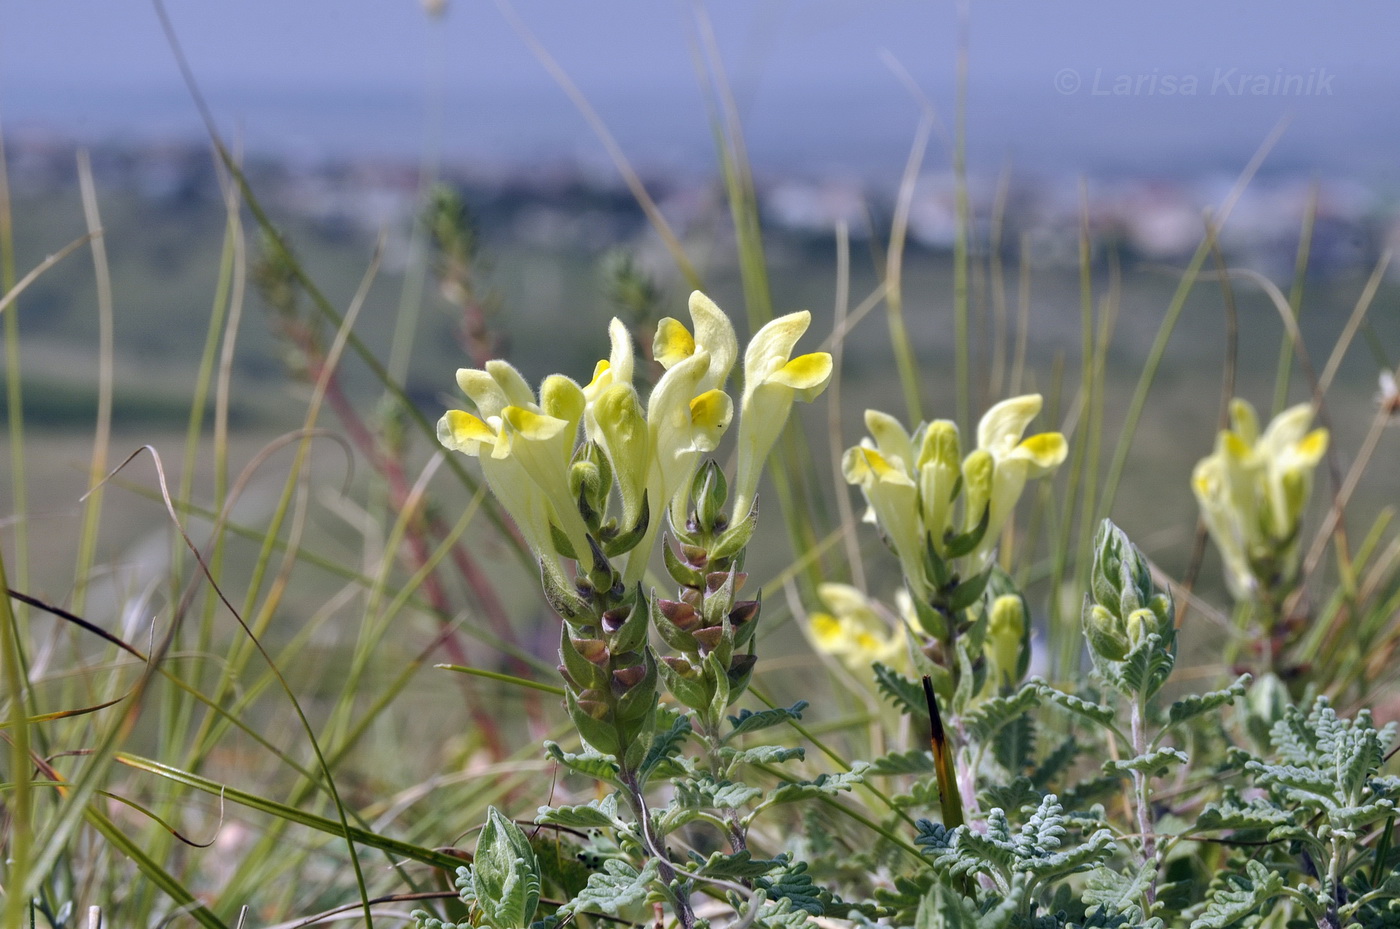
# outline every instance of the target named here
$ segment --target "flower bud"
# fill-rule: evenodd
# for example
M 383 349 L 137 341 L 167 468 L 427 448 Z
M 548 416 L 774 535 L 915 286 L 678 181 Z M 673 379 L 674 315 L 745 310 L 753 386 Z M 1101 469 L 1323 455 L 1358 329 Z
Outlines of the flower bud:
M 990 606 L 986 636 L 983 648 L 990 665 L 990 678 L 993 686 L 1013 685 L 1020 679 L 1024 646 L 1028 626 L 1024 599 L 1018 594 L 1004 594 L 997 597 Z
M 960 443 L 958 430 L 955 424 L 946 420 L 937 420 L 926 426 L 917 464 L 919 486 L 925 531 L 932 536 L 936 548 L 942 545 L 945 534 L 951 526 L 951 513 L 954 493 L 960 473 Z
M 994 460 L 990 452 L 980 449 L 968 455 L 962 464 L 964 508 L 964 531 L 972 530 L 980 524 L 991 502 L 994 470 Z
M 714 460 L 707 460 L 697 472 L 692 482 L 691 494 L 695 505 L 694 515 L 698 530 L 707 534 L 712 534 L 727 528 L 728 520 L 724 513 L 728 495 L 727 482 L 722 471 Z
M 1086 598 L 1083 616 L 1083 626 L 1086 639 L 1091 649 L 1102 658 L 1112 661 L 1122 661 L 1130 650 L 1130 641 L 1117 616 L 1102 605 L 1091 602 Z

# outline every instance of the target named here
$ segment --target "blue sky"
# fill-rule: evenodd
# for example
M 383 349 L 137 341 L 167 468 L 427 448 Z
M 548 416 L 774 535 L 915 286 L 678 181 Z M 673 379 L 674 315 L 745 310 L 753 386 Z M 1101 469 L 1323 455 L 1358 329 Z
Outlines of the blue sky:
M 970 7 L 971 125 L 975 156 L 988 160 L 1047 161 L 1070 168 L 1167 164 L 1185 157 L 1236 163 L 1286 114 L 1294 120 L 1279 158 L 1300 164 L 1345 162 L 1384 171 L 1396 141 L 1400 6 L 1390 0 L 1184 0 L 1167 4 L 1122 0 L 1046 3 L 1033 0 L 972 0 Z M 450 0 L 446 15 L 433 21 L 416 0 L 168 0 L 169 12 L 197 76 L 225 127 L 260 147 L 416 152 L 430 135 L 440 138 L 446 153 L 519 158 L 602 158 L 586 127 L 492 0 Z M 945 114 L 951 104 L 957 32 L 956 4 L 906 0 L 714 0 L 705 4 L 748 122 L 756 157 L 774 164 L 893 166 L 904 157 L 918 113 L 889 62 L 896 61 Z M 0 0 L 0 118 L 6 126 L 46 125 L 89 137 L 195 132 L 194 116 L 150 0 Z M 513 7 L 640 159 L 685 160 L 691 150 L 709 148 L 706 115 L 693 67 L 694 6 L 671 0 L 517 0 Z

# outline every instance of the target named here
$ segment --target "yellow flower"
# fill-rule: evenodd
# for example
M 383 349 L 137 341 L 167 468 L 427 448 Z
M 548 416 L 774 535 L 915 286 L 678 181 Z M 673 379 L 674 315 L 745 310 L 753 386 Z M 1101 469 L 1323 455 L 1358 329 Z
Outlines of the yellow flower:
M 1289 584 L 1297 570 L 1299 523 L 1310 495 L 1313 474 L 1328 446 L 1328 432 L 1320 428 L 1309 431 L 1313 414 L 1310 404 L 1300 404 L 1278 414 L 1260 436 L 1256 413 L 1249 403 L 1237 398 L 1230 404 L 1232 427 L 1218 434 L 1215 451 L 1198 463 L 1193 473 L 1192 485 L 1208 529 L 1222 555 L 1228 585 L 1235 599 L 1254 599 L 1263 588 Z
M 898 668 L 905 664 L 906 649 L 900 631 L 891 628 L 876 609 L 876 605 L 856 588 L 845 584 L 825 583 L 818 586 L 818 596 L 829 612 L 814 612 L 809 615 L 808 630 L 813 646 L 820 652 L 837 657 L 853 671 L 865 670 L 876 661 Z
M 694 334 L 678 321 L 670 317 L 664 318 L 659 322 L 653 343 L 653 358 L 667 370 L 700 351 L 709 353 L 710 365 L 701 383 L 701 390 L 722 389 L 738 356 L 738 342 L 733 326 L 726 314 L 708 297 L 699 291 L 693 291 L 688 303 Z
M 792 352 L 797 342 L 810 326 L 811 313 L 800 311 L 772 320 L 755 333 L 745 350 L 744 377 L 738 445 L 738 465 L 735 485 L 734 512 L 736 518 L 743 518 L 749 511 L 766 458 L 786 422 L 795 398 L 810 402 L 824 390 L 832 374 L 832 358 L 827 352 L 810 353 L 793 358 Z
M 585 417 L 585 434 L 590 440 L 597 441 L 596 405 L 604 392 L 616 385 L 631 385 L 634 371 L 634 352 L 632 340 L 624 322 L 614 317 L 609 323 L 609 333 L 611 349 L 609 358 L 597 361 L 591 382 L 582 388 L 586 400 Z
M 1043 403 L 1041 395 L 1033 394 L 1009 399 L 996 404 L 983 415 L 977 428 L 978 450 L 989 454 L 992 462 L 992 478 L 989 497 L 985 505 L 990 506 L 986 533 L 972 555 L 985 562 L 997 543 L 1002 529 L 1005 525 L 1028 480 L 1046 475 L 1060 465 L 1067 455 L 1067 442 L 1059 432 L 1043 433 L 1022 439 L 1026 428 L 1040 411 Z M 979 505 L 978 512 L 966 514 L 970 525 L 976 525 L 982 515 Z
M 930 592 L 923 567 L 924 530 L 919 515 L 918 488 L 907 472 L 905 462 L 898 455 L 888 456 L 869 444 L 862 444 L 847 450 L 842 461 L 843 474 L 847 482 L 860 487 L 868 505 L 866 520 L 877 524 L 886 535 L 900 560 L 902 571 L 914 594 L 923 600 Z M 871 415 L 884 416 L 869 410 L 866 421 L 871 420 Z
M 653 356 L 667 370 L 654 389 L 647 406 L 647 420 L 651 431 L 654 453 L 648 486 L 653 512 L 659 514 L 663 506 L 670 506 L 673 523 L 683 523 L 686 496 L 692 477 L 702 455 L 715 449 L 733 417 L 733 400 L 722 390 L 739 352 L 737 338 L 726 314 L 705 295 L 696 290 L 690 295 L 689 306 L 694 334 L 678 321 L 668 317 L 659 322 L 653 345 Z
M 536 556 L 554 553 L 550 524 L 561 528 L 580 559 L 588 556 L 587 530 L 569 491 L 568 469 L 585 403 L 583 392 L 576 383 L 561 375 L 552 375 L 543 381 L 538 402 L 522 376 L 505 361 L 493 360 L 484 369 L 460 369 L 457 376 L 459 385 L 477 407 L 479 416 L 459 410 L 448 411 L 438 423 L 438 438 L 445 447 L 479 458 L 489 486 L 519 527 Z

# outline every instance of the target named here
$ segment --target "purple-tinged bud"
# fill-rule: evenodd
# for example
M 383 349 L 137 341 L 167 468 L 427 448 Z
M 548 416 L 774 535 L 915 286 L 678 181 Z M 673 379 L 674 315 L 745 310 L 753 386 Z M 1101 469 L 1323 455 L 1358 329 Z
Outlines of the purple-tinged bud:
M 612 675 L 614 692 L 620 694 L 629 690 L 643 680 L 646 675 L 646 669 L 644 665 L 636 665 L 631 667 L 615 670 Z
M 760 602 L 756 600 L 737 601 L 728 615 L 731 624 L 736 627 L 741 626 L 756 619 L 760 611 Z
M 665 656 L 660 659 L 674 672 L 685 679 L 697 679 L 699 675 L 695 668 L 691 665 L 689 661 L 682 657 Z
M 614 608 L 606 611 L 601 616 L 601 628 L 607 635 L 615 635 L 620 631 L 630 615 L 631 608 Z
M 722 642 L 724 630 L 719 625 L 696 630 L 692 634 L 701 648 L 701 653 L 706 654 L 714 650 Z
M 698 612 L 691 604 L 679 601 L 657 599 L 657 606 L 662 615 L 675 626 L 683 631 L 689 632 L 700 626 L 702 620 Z
M 709 553 L 704 547 L 682 544 L 680 547 L 682 556 L 686 564 L 692 567 L 698 568 L 702 568 L 709 562 Z
M 706 576 L 706 593 L 713 593 L 719 590 L 729 580 L 731 572 L 712 572 Z M 748 575 L 744 572 L 736 572 L 734 576 L 733 590 L 737 593 L 743 587 Z
M 610 659 L 610 654 L 606 645 L 602 640 L 594 639 L 571 639 L 571 644 L 578 653 L 589 662 L 599 667 L 606 668 Z

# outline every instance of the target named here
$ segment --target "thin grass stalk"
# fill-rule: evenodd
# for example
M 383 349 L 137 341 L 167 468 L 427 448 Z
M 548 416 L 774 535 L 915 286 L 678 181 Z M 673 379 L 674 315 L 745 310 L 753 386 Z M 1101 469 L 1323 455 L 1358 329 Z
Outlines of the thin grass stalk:
M 663 243 L 690 288 L 703 289 L 700 275 L 688 258 L 680 241 L 603 121 L 580 90 L 519 16 L 509 0 L 496 0 L 497 7 L 517 34 L 578 110 L 603 145 L 618 172 Z
M 971 232 L 971 211 L 968 187 L 966 151 L 970 8 L 968 0 L 960 0 L 957 6 L 958 24 L 952 169 L 955 189 L 955 221 L 953 288 L 955 332 L 955 375 L 957 394 L 956 404 L 959 428 L 965 431 L 971 428 L 971 379 L 969 341 L 969 239 Z
M 890 240 L 886 254 L 884 279 L 887 316 L 891 348 L 894 355 L 909 421 L 915 424 L 923 420 L 918 365 L 903 316 L 902 281 L 903 258 L 907 240 L 908 223 L 919 172 L 934 123 L 934 116 L 930 110 L 925 109 L 918 125 L 902 177 L 891 223 Z
M 14 518 L 13 528 L 16 583 L 22 588 L 29 588 L 28 515 L 28 485 L 26 469 L 24 433 L 22 364 L 19 343 L 18 310 L 16 305 L 13 311 L 4 315 L 5 375 L 7 417 Z M 4 130 L 0 122 L 0 295 L 9 301 L 16 286 L 16 269 L 13 221 Z
M 8 705 L 9 781 L 5 806 L 7 811 L 8 835 L 4 873 L 7 892 L 3 913 L 5 929 L 23 929 L 30 896 L 35 811 L 30 758 L 30 715 L 27 711 L 26 686 L 27 677 L 21 655 L 21 636 L 17 616 L 12 608 L 3 549 L 0 545 L 0 666 L 4 672 L 4 691 Z
M 1317 392 L 1320 396 L 1327 394 L 1355 335 L 1364 323 L 1381 284 L 1384 280 L 1393 254 L 1388 251 L 1381 256 L 1366 283 L 1342 332 L 1335 343 L 1321 374 L 1318 378 Z
M 1028 233 L 1022 233 L 1019 246 L 1018 307 L 1014 353 L 1011 365 L 1011 379 L 1007 394 L 1011 396 L 1020 395 L 1025 388 L 1026 357 L 1030 324 L 1031 290 L 1031 262 L 1030 239 Z
M 1081 205 L 1078 242 L 1081 332 L 1079 389 L 1065 421 L 1065 430 L 1073 436 L 1057 536 L 1052 548 L 1052 575 L 1056 580 L 1051 594 L 1058 600 L 1061 582 L 1070 575 L 1071 541 L 1081 497 L 1092 498 L 1095 488 L 1085 480 L 1091 430 L 1087 426 L 1095 385 L 1095 334 L 1092 259 L 1086 187 L 1081 179 L 1080 190 Z M 1072 629 L 1066 628 L 1061 631 L 1056 663 L 1058 670 L 1077 667 L 1081 645 Z M 1085 590 L 1088 566 L 1076 558 L 1075 583 Z M 1085 535 L 1085 527 L 1081 525 L 1081 536 Z
M 988 265 L 993 329 L 990 344 L 991 354 L 987 386 L 991 398 L 1003 396 L 1007 371 L 1008 307 L 1003 256 L 1003 235 L 1010 188 L 1010 166 L 1006 165 L 999 180 L 990 219 L 988 250 Z
M 1295 257 L 1293 280 L 1289 292 L 1288 301 L 1295 318 L 1301 313 L 1312 241 L 1316 220 L 1320 188 L 1319 184 L 1315 181 L 1310 187 L 1301 227 L 1298 246 Z M 1293 351 L 1292 341 L 1285 332 L 1281 342 L 1276 371 L 1272 412 L 1275 417 L 1287 406 Z
M 1100 499 L 1099 512 L 1110 513 L 1146 402 L 1147 397 L 1163 358 L 1170 338 L 1211 247 L 1211 240 L 1225 224 L 1236 203 L 1287 126 L 1286 121 L 1276 126 L 1262 143 L 1242 172 L 1217 214 L 1207 226 L 1207 231 L 1190 260 L 1174 293 L 1154 340 L 1133 393 Z
M 103 482 L 107 469 L 111 430 L 114 340 L 113 323 L 113 298 L 110 273 L 102 230 L 101 219 L 93 182 L 90 158 L 85 150 L 78 154 L 78 172 L 84 216 L 89 236 L 96 282 L 99 341 L 98 368 L 98 405 L 93 446 L 89 470 L 89 481 L 78 545 L 78 555 L 71 601 L 75 612 L 84 612 L 88 584 L 94 560 L 101 519 L 104 490 Z
M 758 202 L 743 136 L 742 126 L 720 58 L 711 23 L 702 3 L 692 5 L 702 53 L 701 69 L 708 78 L 705 83 L 735 234 L 750 331 L 756 331 L 773 318 L 773 302 L 764 249 Z M 815 477 L 799 417 L 790 417 L 776 447 L 777 464 L 766 471 L 776 493 L 789 540 L 795 552 L 811 552 L 816 545 L 820 526 L 827 525 L 822 498 L 813 488 L 821 483 Z M 810 594 L 826 573 L 819 561 L 811 560 L 802 579 Z
M 853 530 L 857 525 L 842 471 L 843 441 L 841 393 L 842 385 L 842 361 L 844 353 L 846 327 L 849 310 L 850 268 L 850 250 L 849 231 L 844 221 L 839 221 L 835 229 L 837 270 L 836 277 L 833 337 L 831 343 L 832 373 L 827 392 L 827 422 L 828 444 L 839 526 L 850 531 L 844 532 L 845 564 L 853 584 L 863 591 L 866 587 L 866 579 L 857 536 Z

